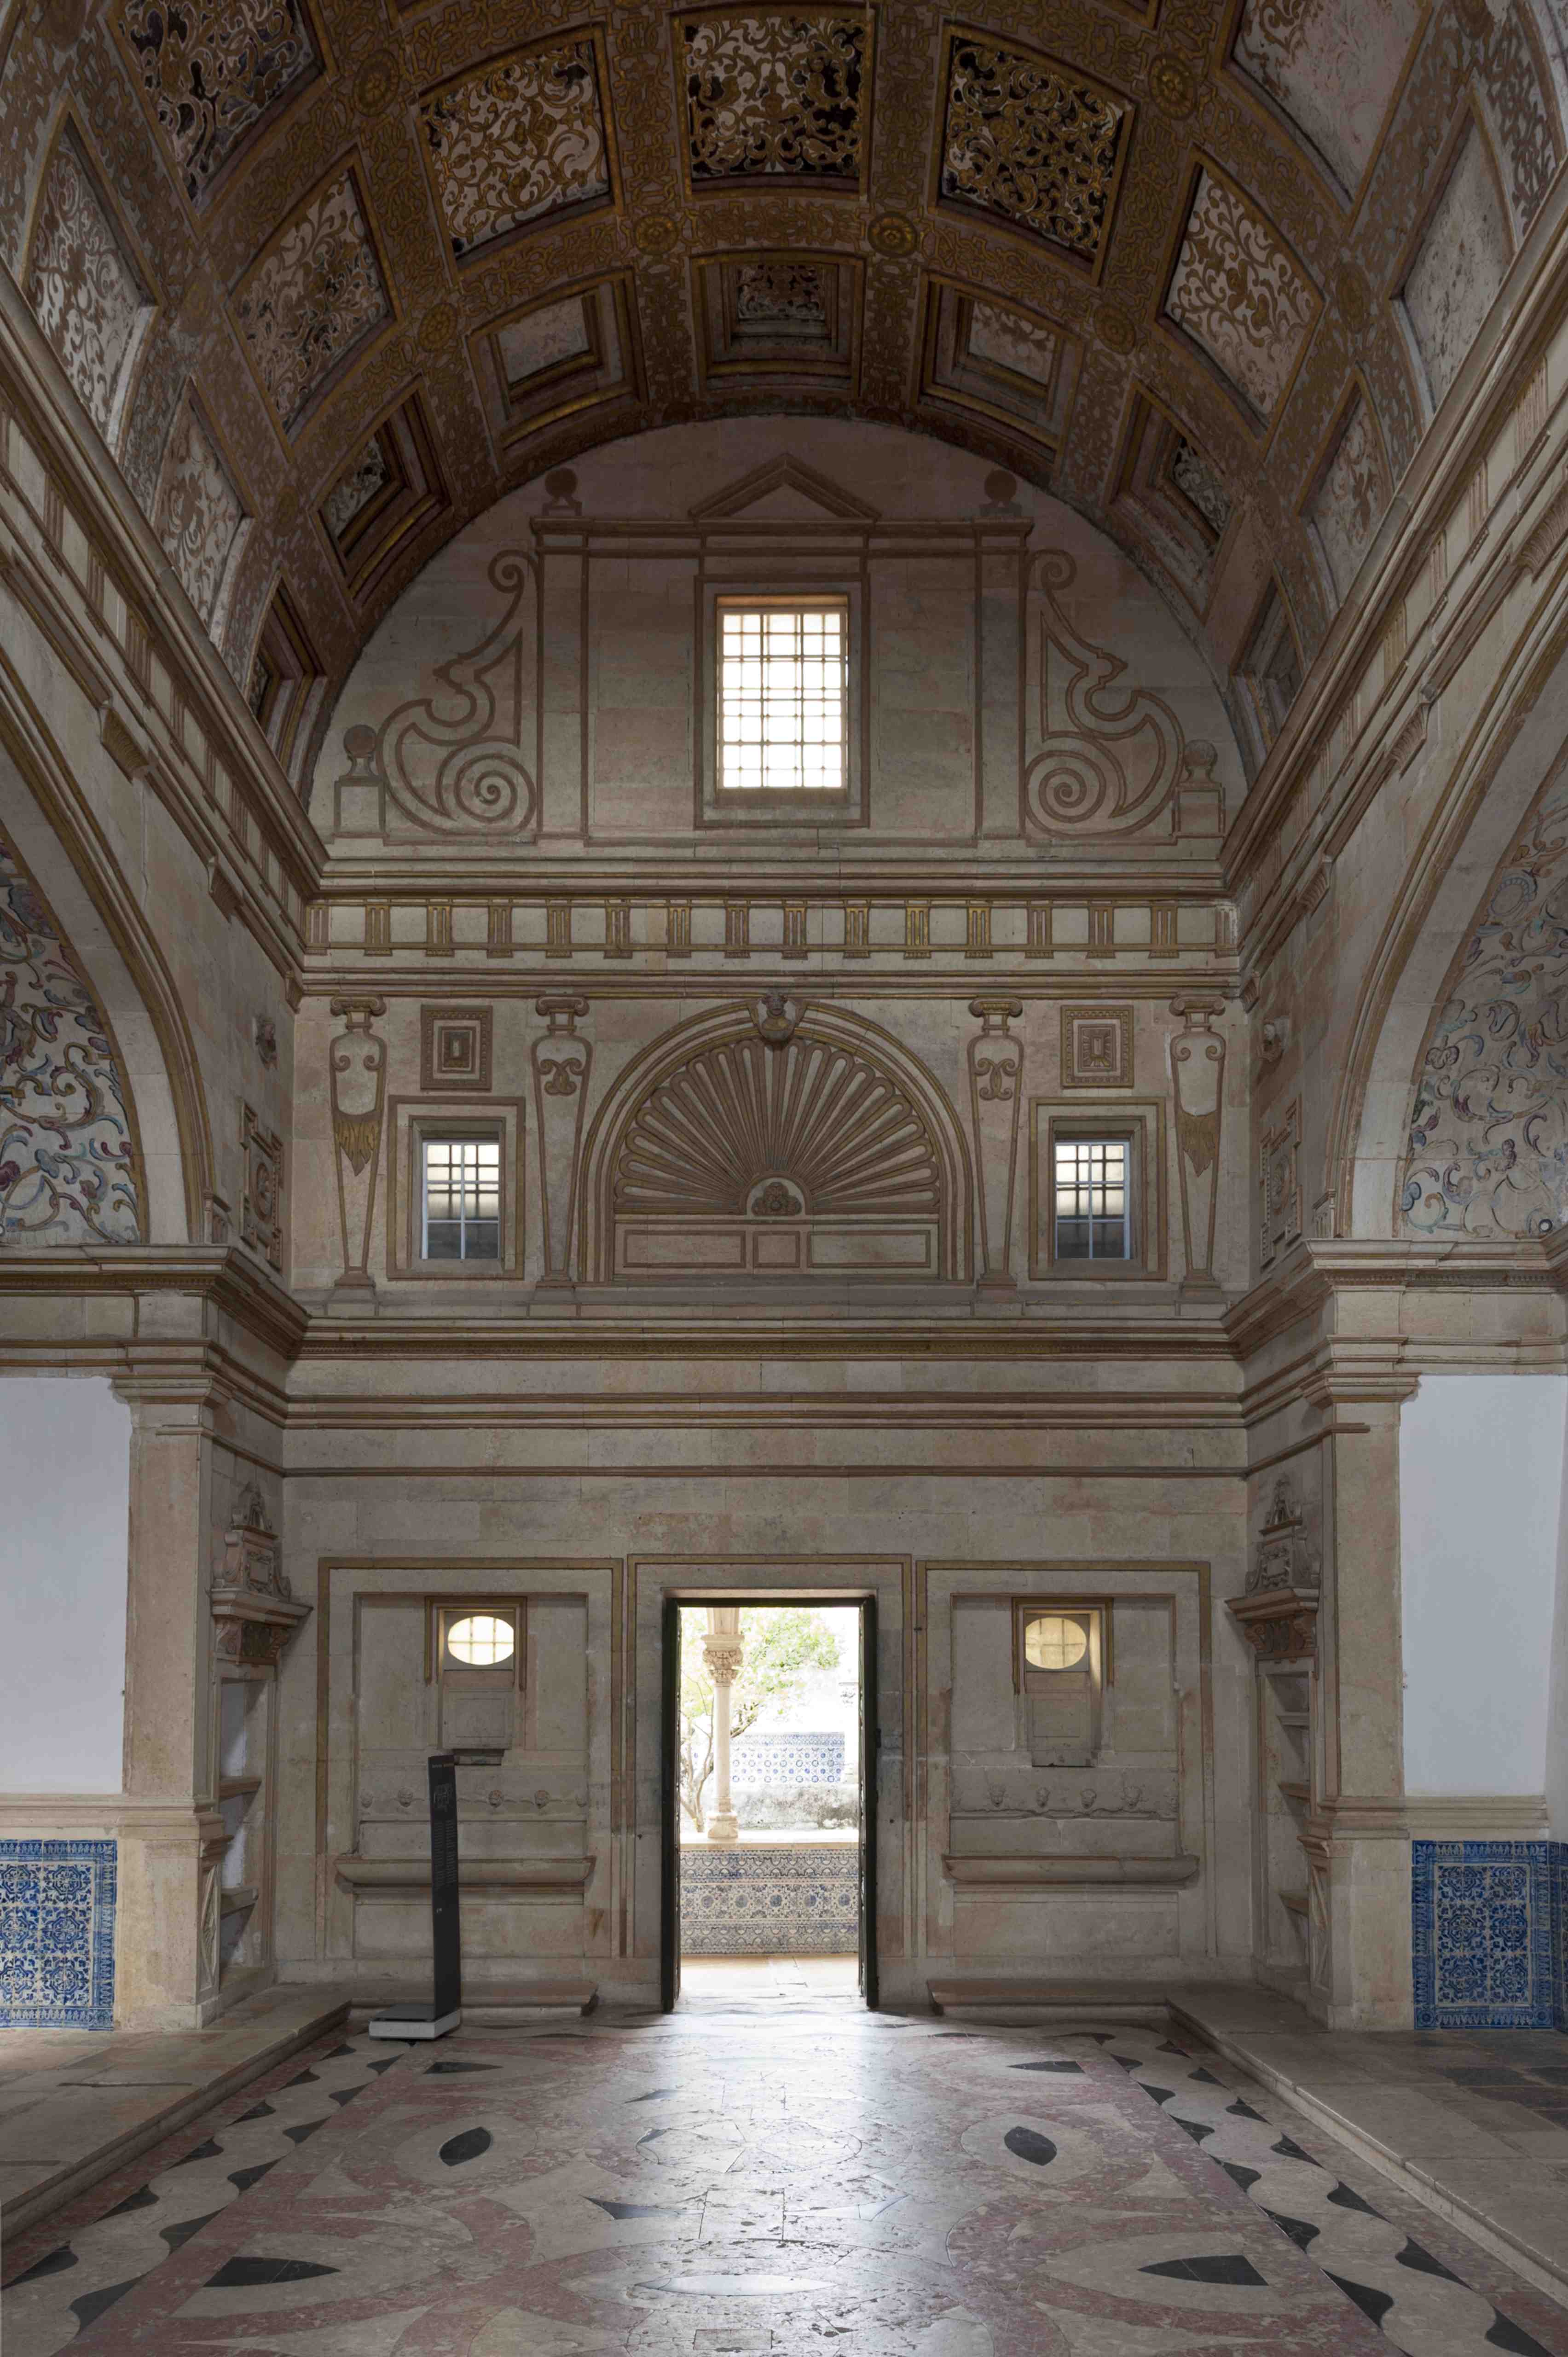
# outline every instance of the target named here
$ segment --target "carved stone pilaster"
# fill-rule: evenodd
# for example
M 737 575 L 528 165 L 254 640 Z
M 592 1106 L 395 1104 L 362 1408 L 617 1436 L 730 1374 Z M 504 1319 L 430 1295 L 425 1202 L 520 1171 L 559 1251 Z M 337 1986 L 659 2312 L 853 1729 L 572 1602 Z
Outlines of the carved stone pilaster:
M 386 1043 L 371 1033 L 371 1020 L 385 1016 L 385 1000 L 378 997 L 332 999 L 330 1012 L 346 1022 L 344 1030 L 334 1037 L 329 1052 L 332 1121 L 344 1268 L 333 1289 L 336 1297 L 374 1294 L 368 1265 L 385 1106 Z
M 289 1639 L 313 1608 L 293 1598 L 289 1582 L 281 1568 L 279 1539 L 268 1523 L 259 1491 L 252 1485 L 242 1493 L 235 1521 L 226 1532 L 223 1566 L 209 1590 L 218 1666 L 275 1667 Z
M 536 1002 L 536 1012 L 548 1022 L 548 1033 L 534 1041 L 532 1051 L 536 1131 L 538 1137 L 544 1269 L 541 1283 L 549 1286 L 570 1284 L 569 1255 L 585 1108 L 593 1056 L 592 1044 L 577 1033 L 576 1024 L 589 1013 L 589 1000 L 580 992 L 542 996 Z
M 1010 1264 L 1024 1056 L 1024 1043 L 1008 1033 L 1008 1021 L 1022 1015 L 1022 1002 L 1013 997 L 982 996 L 971 1001 L 970 1013 L 981 1019 L 983 1029 L 969 1041 L 968 1060 L 979 1191 L 982 1273 L 978 1281 L 983 1289 L 1012 1289 L 1015 1285 Z
M 1202 1298 L 1219 1292 L 1213 1264 L 1221 1139 L 1226 1042 L 1212 1026 L 1225 1006 L 1222 998 L 1177 996 L 1171 1001 L 1171 1011 L 1185 1021 L 1185 1029 L 1171 1039 L 1170 1053 L 1175 1098 L 1176 1151 L 1186 1258 L 1182 1295 Z

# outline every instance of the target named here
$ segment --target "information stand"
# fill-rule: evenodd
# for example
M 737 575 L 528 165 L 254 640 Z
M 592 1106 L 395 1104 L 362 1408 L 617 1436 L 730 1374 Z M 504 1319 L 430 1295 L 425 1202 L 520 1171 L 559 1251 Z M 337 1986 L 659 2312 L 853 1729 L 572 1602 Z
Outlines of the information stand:
M 461 1944 L 458 1876 L 458 1838 L 456 1777 L 457 1755 L 448 1752 L 428 1757 L 431 1842 L 431 1894 L 434 1961 L 433 2001 L 395 2005 L 375 2015 L 367 2026 L 370 2037 L 406 2040 L 435 2039 L 457 2028 L 461 2020 Z

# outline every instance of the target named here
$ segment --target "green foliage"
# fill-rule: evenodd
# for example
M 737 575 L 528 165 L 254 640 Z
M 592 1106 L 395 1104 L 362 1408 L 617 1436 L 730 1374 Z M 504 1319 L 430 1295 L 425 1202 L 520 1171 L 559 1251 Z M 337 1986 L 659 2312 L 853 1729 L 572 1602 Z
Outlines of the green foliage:
M 744 1667 L 731 1689 L 731 1739 L 744 1735 L 767 1709 L 786 1709 L 815 1671 L 835 1669 L 840 1658 L 839 1636 L 816 1608 L 798 1606 L 742 1607 L 738 1619 L 745 1643 Z M 705 1618 L 693 1610 L 682 1615 L 681 1709 L 681 1789 L 682 1807 L 698 1833 L 705 1829 L 704 1791 L 714 1768 L 714 1688 L 704 1665 L 702 1641 Z

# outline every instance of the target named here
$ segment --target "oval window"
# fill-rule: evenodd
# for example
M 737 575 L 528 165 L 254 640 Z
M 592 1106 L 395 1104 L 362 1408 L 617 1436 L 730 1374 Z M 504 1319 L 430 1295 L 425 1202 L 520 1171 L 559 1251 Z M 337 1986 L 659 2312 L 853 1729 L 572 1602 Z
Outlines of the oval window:
M 464 1617 L 449 1624 L 446 1641 L 448 1653 L 456 1661 L 468 1666 L 498 1667 L 511 1660 L 515 1648 L 514 1630 L 510 1620 L 489 1614 L 476 1614 Z
M 1026 1625 L 1024 1641 L 1026 1658 L 1030 1667 L 1047 1670 L 1063 1670 L 1076 1667 L 1087 1654 L 1089 1641 L 1087 1630 L 1079 1622 L 1057 1614 L 1033 1617 Z

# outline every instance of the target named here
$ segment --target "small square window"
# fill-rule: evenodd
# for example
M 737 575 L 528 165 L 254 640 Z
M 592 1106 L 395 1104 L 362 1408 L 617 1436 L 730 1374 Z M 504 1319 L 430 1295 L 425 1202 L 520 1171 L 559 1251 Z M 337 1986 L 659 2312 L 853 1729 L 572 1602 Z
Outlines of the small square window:
M 723 794 L 846 793 L 849 781 L 849 614 L 843 598 L 802 601 L 720 602 L 718 608 L 717 717 L 718 780 Z
M 425 1136 L 421 1143 L 421 1258 L 429 1261 L 498 1261 L 500 1256 L 500 1140 L 471 1136 Z
M 1106 1135 L 1075 1136 L 1058 1134 L 1053 1140 L 1054 1240 L 1053 1255 L 1058 1262 L 1090 1261 L 1128 1263 L 1133 1256 L 1129 1139 Z

